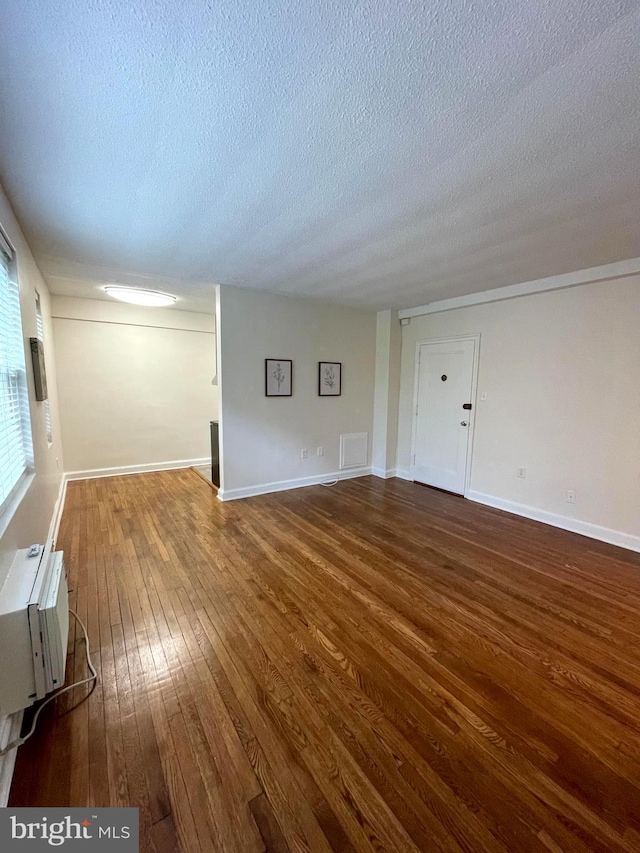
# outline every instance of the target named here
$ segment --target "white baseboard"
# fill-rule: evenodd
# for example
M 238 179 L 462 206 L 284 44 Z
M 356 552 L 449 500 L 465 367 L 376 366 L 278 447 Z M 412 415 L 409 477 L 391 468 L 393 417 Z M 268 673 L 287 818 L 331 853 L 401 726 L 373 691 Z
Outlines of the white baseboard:
M 475 491 L 470 491 L 467 496 L 470 500 L 508 512 L 548 524 L 575 533 L 634 551 L 640 552 L 640 537 L 576 519 L 543 510 Z
M 396 468 L 394 474 L 394 476 L 407 481 L 413 481 L 413 477 L 410 471 L 402 469 Z
M 211 458 L 200 458 L 202 459 L 177 460 L 162 462 L 123 466 L 110 468 L 92 469 L 77 471 L 66 472 L 64 476 L 66 481 L 70 481 L 126 475 L 203 466 L 211 465 Z
M 392 478 L 396 476 L 396 472 L 395 468 L 385 469 L 374 467 L 371 469 L 371 473 L 375 476 L 380 478 L 387 479 Z
M 229 490 L 221 488 L 218 492 L 218 500 L 225 501 L 241 499 L 276 492 L 288 490 L 340 480 L 348 479 L 371 475 L 372 471 L 371 467 L 361 467 L 352 469 L 283 481 L 273 482 Z
M 4 808 L 7 806 L 13 774 L 17 753 L 17 748 L 5 755 L 0 757 L 0 808 Z M 22 723 L 23 713 L 22 709 L 11 716 L 0 719 L 0 749 L 5 748 L 7 744 L 19 737 Z

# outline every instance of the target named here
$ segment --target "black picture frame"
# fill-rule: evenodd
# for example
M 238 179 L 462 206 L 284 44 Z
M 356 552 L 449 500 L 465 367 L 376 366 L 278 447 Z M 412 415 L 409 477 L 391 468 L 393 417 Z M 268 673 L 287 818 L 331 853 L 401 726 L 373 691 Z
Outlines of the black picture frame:
M 342 362 L 319 362 L 318 377 L 318 395 L 331 397 L 336 396 L 341 396 L 342 376 Z
M 265 358 L 265 396 L 270 397 L 288 397 L 292 396 L 293 386 L 292 382 L 293 374 L 293 363 L 291 359 Z M 279 377 L 278 368 L 282 375 L 281 380 Z
M 32 357 L 32 361 L 34 376 L 34 384 L 36 401 L 41 402 L 48 399 L 47 377 L 46 372 L 43 342 L 36 337 L 30 337 L 30 346 Z

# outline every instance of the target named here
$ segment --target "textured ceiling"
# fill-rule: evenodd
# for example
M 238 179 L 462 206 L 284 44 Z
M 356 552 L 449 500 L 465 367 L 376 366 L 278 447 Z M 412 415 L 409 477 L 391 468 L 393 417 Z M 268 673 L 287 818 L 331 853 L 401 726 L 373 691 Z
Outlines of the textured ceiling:
M 90 294 L 88 281 L 161 279 L 172 292 L 206 301 L 215 282 L 300 294 L 372 308 L 404 307 L 640 255 L 640 7 L 629 0 L 433 0 L 421 3 L 408 0 L 178 0 L 10 0 L 0 11 L 0 176 L 53 292 Z

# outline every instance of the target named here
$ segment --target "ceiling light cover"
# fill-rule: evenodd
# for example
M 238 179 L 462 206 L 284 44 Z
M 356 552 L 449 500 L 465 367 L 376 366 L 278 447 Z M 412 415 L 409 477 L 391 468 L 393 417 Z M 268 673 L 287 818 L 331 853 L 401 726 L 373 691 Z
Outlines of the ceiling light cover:
M 107 285 L 104 289 L 109 296 L 128 303 L 149 307 L 164 307 L 172 305 L 176 302 L 177 297 L 172 295 L 156 291 L 116 285 Z

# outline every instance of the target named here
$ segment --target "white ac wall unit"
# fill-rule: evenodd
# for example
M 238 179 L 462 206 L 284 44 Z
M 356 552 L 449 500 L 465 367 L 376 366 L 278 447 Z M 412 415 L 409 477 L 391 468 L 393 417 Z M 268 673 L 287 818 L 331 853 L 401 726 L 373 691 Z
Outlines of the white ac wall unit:
M 35 556 L 28 556 L 34 549 L 18 551 L 0 592 L 0 717 L 11 714 L 27 707 L 64 684 L 69 622 L 67 577 L 62 552 L 52 552 L 47 548 L 39 548 Z

